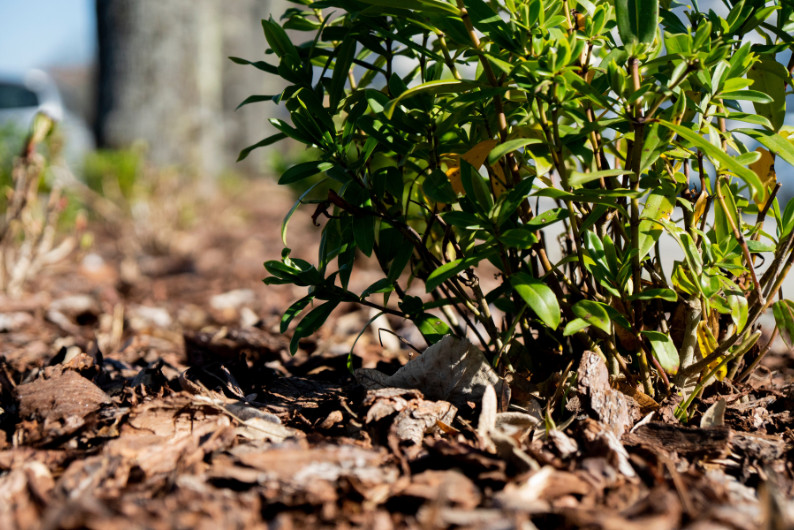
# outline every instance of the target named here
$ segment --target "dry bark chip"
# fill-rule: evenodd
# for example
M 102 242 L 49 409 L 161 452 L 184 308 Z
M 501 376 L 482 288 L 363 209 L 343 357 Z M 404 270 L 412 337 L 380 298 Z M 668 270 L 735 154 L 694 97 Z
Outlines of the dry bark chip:
M 731 439 L 731 430 L 723 426 L 718 427 L 702 428 L 656 422 L 650 422 L 641 426 L 631 433 L 627 434 L 623 437 L 623 442 L 628 445 L 641 445 L 658 452 L 667 453 L 676 452 L 682 457 L 705 456 L 716 457 L 721 455 L 728 449 Z
M 452 470 L 428 470 L 414 476 L 410 484 L 400 491 L 400 495 L 411 496 L 443 504 L 452 503 L 464 509 L 474 509 L 481 503 L 481 493 L 475 484 L 467 477 L 458 471 Z
M 618 438 L 624 434 L 640 417 L 640 409 L 636 401 L 624 394 L 611 388 L 609 384 L 607 369 L 602 359 L 592 351 L 585 351 L 578 369 L 578 391 L 584 407 L 598 420 L 609 427 Z
M 412 445 L 417 446 L 421 445 L 424 435 L 436 432 L 439 423 L 451 425 L 457 413 L 457 408 L 449 402 L 443 401 L 429 401 L 421 398 L 421 393 L 415 390 L 392 388 L 386 388 L 377 390 L 369 390 L 364 401 L 365 406 L 370 407 L 366 417 L 366 424 L 373 424 L 396 414 L 389 427 L 388 437 L 394 437 L 399 442 L 408 442 Z
M 40 422 L 42 431 L 31 435 L 31 439 L 39 439 L 50 436 L 64 436 L 75 432 L 85 425 L 87 417 L 111 401 L 108 395 L 92 382 L 73 371 L 67 370 L 49 379 L 40 379 L 20 385 L 16 389 L 16 394 L 19 401 L 20 417 L 33 419 Z

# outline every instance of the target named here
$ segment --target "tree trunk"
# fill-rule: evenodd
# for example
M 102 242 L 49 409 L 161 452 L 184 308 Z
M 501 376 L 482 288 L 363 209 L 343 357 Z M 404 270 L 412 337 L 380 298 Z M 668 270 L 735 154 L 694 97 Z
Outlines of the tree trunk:
M 266 46 L 259 21 L 269 15 L 271 2 L 251 0 L 96 0 L 99 47 L 98 102 L 96 132 L 99 146 L 124 149 L 139 140 L 145 143 L 149 160 L 160 165 L 176 165 L 210 177 L 233 164 L 240 149 L 258 140 L 263 133 L 262 117 L 250 112 L 232 113 L 237 104 L 250 94 L 261 93 L 265 76 L 252 68 L 234 65 L 226 55 L 240 55 L 247 58 L 260 57 Z

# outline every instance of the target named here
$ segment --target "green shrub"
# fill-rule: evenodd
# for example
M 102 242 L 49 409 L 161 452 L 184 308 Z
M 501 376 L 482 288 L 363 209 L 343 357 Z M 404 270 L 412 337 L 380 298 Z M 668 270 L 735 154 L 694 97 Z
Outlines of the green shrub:
M 261 21 L 269 47 L 265 60 L 232 59 L 284 79 L 290 86 L 275 96 L 251 96 L 243 104 L 270 100 L 285 105 L 292 120 L 270 119 L 278 132 L 240 153 L 290 137 L 320 152 L 319 159 L 294 165 L 282 173 L 279 183 L 290 184 L 320 175 L 333 186 L 317 209 L 326 214 L 317 264 L 291 258 L 287 247 L 281 261 L 266 262 L 267 283 L 306 286 L 310 292 L 284 312 L 282 331 L 300 316 L 290 346 L 316 330 L 342 301 L 356 302 L 411 320 L 431 344 L 447 333 L 474 332 L 494 363 L 527 368 L 536 378 L 565 365 L 589 348 L 602 355 L 613 374 L 641 384 L 647 394 L 683 391 L 687 399 L 678 412 L 683 417 L 692 398 L 713 378 L 732 375 L 762 353 L 756 321 L 770 306 L 787 341 L 794 325 L 794 302 L 775 299 L 794 257 L 794 204 L 782 210 L 777 201 L 776 165 L 794 163 L 791 129 L 783 126 L 789 72 L 776 57 L 791 49 L 794 18 L 789 2 L 730 1 L 728 17 L 663 0 L 499 0 L 322 0 L 295 0 L 280 24 L 271 19 Z M 348 282 L 358 254 L 376 257 L 384 276 L 362 292 L 351 292 Z M 681 250 L 671 271 L 662 269 L 659 240 L 673 239 Z M 551 225 L 562 226 L 562 258 L 553 260 L 553 241 L 540 230 Z M 498 286 L 484 293 L 479 277 L 486 262 L 498 270 Z M 420 280 L 428 296 L 409 295 L 407 287 Z M 296 45 L 285 30 L 309 33 L 305 42 Z M 774 219 L 773 234 L 765 230 L 764 217 Z

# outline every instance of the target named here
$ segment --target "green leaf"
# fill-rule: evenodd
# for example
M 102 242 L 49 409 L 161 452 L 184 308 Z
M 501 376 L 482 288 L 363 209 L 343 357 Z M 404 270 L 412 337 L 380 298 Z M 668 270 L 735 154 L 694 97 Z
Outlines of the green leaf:
M 315 308 L 305 316 L 297 326 L 290 341 L 289 349 L 292 356 L 297 352 L 299 340 L 309 336 L 317 331 L 327 319 L 340 301 L 338 300 L 331 300 Z
M 239 110 L 242 107 L 252 103 L 268 101 L 274 101 L 279 96 L 269 95 L 252 95 L 248 97 L 235 108 L 235 110 Z
M 726 298 L 730 309 L 730 315 L 738 330 L 743 330 L 748 318 L 748 303 L 746 298 L 741 294 L 732 292 L 727 294 Z
M 563 331 L 563 336 L 569 336 L 573 335 L 582 330 L 590 326 L 590 323 L 580 318 L 574 318 L 566 325 Z
M 528 145 L 544 143 L 540 139 L 534 138 L 519 138 L 496 145 L 490 152 L 487 159 L 489 165 L 493 165 L 506 154 L 526 146 Z
M 422 13 L 429 14 L 435 14 L 459 16 L 460 12 L 454 5 L 440 0 L 400 0 L 398 3 L 393 0 L 361 0 L 361 3 L 385 8 L 400 9 L 408 9 Z
M 528 249 L 534 246 L 539 241 L 534 231 L 522 227 L 507 230 L 500 235 L 499 240 L 503 245 L 509 248 Z
M 510 282 L 515 290 L 540 319 L 542 322 L 553 330 L 557 329 L 560 323 L 561 315 L 559 304 L 556 297 L 551 289 L 540 280 L 530 277 L 527 273 L 519 272 L 513 274 L 510 278 Z
M 423 313 L 419 318 L 415 319 L 415 324 L 429 345 L 434 344 L 450 333 L 450 328 L 438 317 L 429 313 Z
M 300 299 L 294 303 L 286 310 L 281 319 L 280 326 L 280 333 L 284 334 L 287 330 L 292 320 L 305 309 L 314 298 L 313 294 Z
M 756 140 L 768 149 L 774 154 L 779 156 L 789 164 L 794 166 L 794 145 L 780 134 L 774 132 L 755 129 L 740 128 L 733 131 L 747 135 Z
M 790 349 L 794 344 L 794 302 L 787 299 L 776 302 L 772 305 L 773 315 L 781 336 Z
M 641 220 L 639 226 L 639 241 L 638 243 L 640 260 L 642 260 L 649 252 L 661 235 L 662 231 L 661 227 L 655 221 L 661 219 L 668 220 L 673 212 L 675 204 L 676 190 L 672 187 L 660 187 L 652 190 L 646 202 L 641 215 Z
M 650 341 L 653 355 L 657 359 L 664 370 L 670 374 L 674 374 L 678 371 L 679 363 L 679 357 L 677 351 L 673 342 L 669 335 L 656 331 L 647 330 L 640 332 Z
M 647 289 L 638 293 L 628 297 L 629 300 L 653 300 L 658 299 L 673 302 L 677 301 L 678 297 L 677 293 L 674 290 L 665 288 L 657 288 L 655 289 Z
M 361 293 L 360 298 L 363 299 L 367 298 L 369 295 L 377 293 L 385 293 L 390 292 L 394 290 L 393 281 L 388 278 L 382 278 L 372 284 L 368 287 Z
M 476 87 L 474 83 L 453 79 L 446 79 L 430 81 L 404 91 L 396 98 L 390 101 L 384 110 L 386 117 L 391 119 L 396 108 L 402 101 L 420 94 L 426 94 L 459 93 L 468 91 Z
M 277 75 L 278 73 L 278 68 L 275 66 L 270 64 L 263 61 L 250 61 L 242 58 L 230 56 L 229 59 L 237 64 L 245 65 L 249 65 L 253 66 L 262 71 L 272 74 Z
M 741 100 L 750 101 L 755 103 L 768 104 L 773 103 L 772 97 L 762 92 L 755 90 L 738 90 L 732 92 L 720 93 L 717 97 L 724 99 Z
M 267 146 L 277 142 L 288 137 L 285 133 L 276 133 L 256 143 L 243 149 L 238 155 L 237 162 L 244 160 L 250 153 L 252 151 L 258 148 Z
M 353 232 L 356 244 L 360 251 L 365 255 L 369 257 L 372 253 L 375 238 L 374 229 L 375 222 L 374 217 L 362 215 L 355 215 L 353 218 Z
M 540 213 L 528 221 L 527 221 L 526 226 L 536 230 L 550 225 L 557 222 L 568 218 L 570 213 L 567 208 L 554 208 Z
M 623 169 L 616 169 L 612 170 L 604 170 L 587 173 L 583 173 L 572 170 L 568 178 L 568 183 L 571 188 L 576 188 L 580 187 L 586 183 L 603 178 L 609 178 L 626 174 L 632 173 L 631 171 Z
M 773 55 L 762 55 L 759 61 L 753 64 L 746 76 L 754 81 L 753 87 L 771 97 L 770 103 L 754 102 L 754 108 L 758 114 L 769 119 L 774 130 L 778 131 L 782 127 L 786 111 L 786 95 L 785 90 L 789 75 L 786 67 L 779 63 Z
M 282 27 L 271 18 L 268 20 L 263 19 L 261 22 L 267 41 L 274 53 L 281 59 L 289 58 L 297 63 L 301 61 L 297 50 Z
M 649 44 L 653 42 L 657 30 L 659 5 L 658 0 L 615 0 L 616 19 L 619 33 L 624 45 L 636 42 Z
M 714 160 L 718 161 L 723 168 L 729 170 L 741 179 L 751 187 L 754 196 L 763 197 L 765 193 L 765 189 L 763 184 L 757 175 L 751 170 L 739 164 L 730 156 L 719 148 L 707 141 L 699 134 L 686 127 L 674 124 L 664 120 L 659 120 L 659 123 L 681 136 Z M 762 132 L 748 129 L 740 129 L 739 131 L 751 136 L 756 133 Z M 791 153 L 792 161 L 794 161 L 794 148 L 786 142 Z M 786 141 L 779 137 L 781 142 Z M 752 133 L 744 131 L 752 131 Z M 763 143 L 761 139 L 758 140 Z
M 474 266 L 491 253 L 471 256 L 454 260 L 442 265 L 434 270 L 428 277 L 425 283 L 427 292 L 431 292 L 445 281 L 450 278 L 469 268 Z
M 328 171 L 335 165 L 329 162 L 315 161 L 311 161 L 298 164 L 290 168 L 283 173 L 278 182 L 280 185 L 294 183 L 310 177 L 322 172 Z
M 583 320 L 610 335 L 612 330 L 611 320 L 604 304 L 599 302 L 584 299 L 578 302 L 571 307 L 572 312 L 579 318 Z
M 357 40 L 351 35 L 348 35 L 338 47 L 336 50 L 336 57 L 329 94 L 329 108 L 331 112 L 335 112 L 344 95 L 344 89 L 348 79 L 348 74 L 354 58 L 355 57 Z
M 293 214 L 302 203 L 303 199 L 307 196 L 319 185 L 327 180 L 327 176 L 315 183 L 302 193 L 289 210 L 282 222 L 281 229 L 281 236 L 284 246 L 287 246 L 286 234 L 288 224 Z
M 433 201 L 447 204 L 454 203 L 457 199 L 457 195 L 451 185 L 449 179 L 445 173 L 438 169 L 433 169 L 425 179 L 422 185 L 422 189 L 427 198 Z

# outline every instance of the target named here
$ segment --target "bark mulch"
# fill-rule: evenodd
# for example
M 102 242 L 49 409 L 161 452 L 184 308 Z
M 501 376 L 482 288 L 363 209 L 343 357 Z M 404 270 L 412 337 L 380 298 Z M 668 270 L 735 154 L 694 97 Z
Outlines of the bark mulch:
M 353 350 L 359 381 L 348 370 L 348 353 L 371 314 L 349 307 L 333 318 L 292 357 L 288 352 L 289 339 L 278 332 L 280 313 L 302 293 L 297 287 L 264 287 L 262 261 L 281 255 L 279 225 L 291 198 L 269 183 L 254 183 L 243 193 L 204 204 L 192 229 L 172 232 L 165 249 L 136 244 L 123 233 L 97 224 L 95 246 L 72 262 L 39 275 L 21 299 L 0 299 L 0 528 L 301 528 L 305 527 L 422 528 L 566 528 L 631 529 L 790 528 L 794 521 L 793 357 L 786 351 L 775 352 L 747 385 L 719 383 L 709 387 L 694 419 L 684 426 L 671 417 L 675 403 L 643 403 L 608 384 L 606 370 L 597 357 L 586 353 L 574 370 L 576 381 L 554 406 L 558 429 L 548 429 L 542 404 L 516 382 L 512 399 L 500 385 L 476 384 L 439 393 L 445 377 L 434 370 L 424 391 L 391 387 L 400 375 L 390 375 L 417 356 L 388 333 L 365 330 Z M 318 237 L 308 215 L 298 213 L 289 234 L 294 255 L 312 256 Z M 416 336 L 396 322 L 381 321 L 378 329 L 389 328 L 419 346 Z M 356 281 L 372 283 L 364 271 Z

